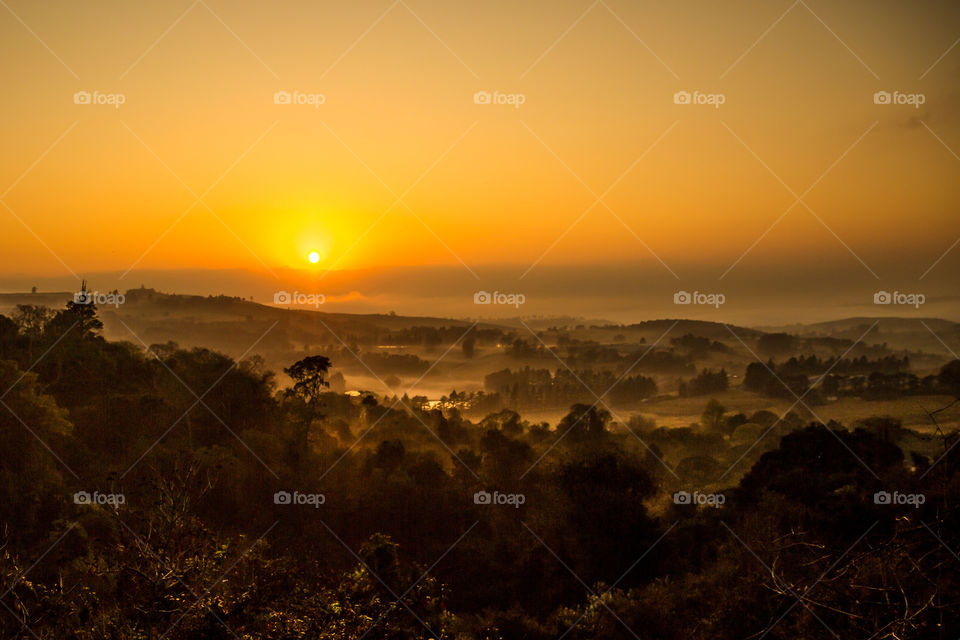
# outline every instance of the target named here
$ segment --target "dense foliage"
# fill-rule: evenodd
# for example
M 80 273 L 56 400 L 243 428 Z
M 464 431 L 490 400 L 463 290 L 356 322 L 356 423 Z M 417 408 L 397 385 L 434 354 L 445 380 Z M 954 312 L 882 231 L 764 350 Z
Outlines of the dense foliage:
M 335 357 L 309 356 L 287 368 L 296 384 L 282 391 L 256 356 L 237 362 L 210 350 L 103 340 L 95 307 L 71 303 L 56 313 L 28 307 L 0 323 L 0 638 L 73 638 L 664 638 L 938 638 L 960 634 L 960 529 L 954 497 L 960 484 L 954 433 L 926 437 L 880 417 L 853 426 L 812 424 L 798 414 L 730 414 L 717 401 L 707 402 L 700 425 L 664 430 L 642 418 L 622 423 L 595 397 L 575 397 L 565 371 L 500 372 L 493 387 L 536 402 L 574 405 L 555 429 L 527 422 L 517 410 L 501 409 L 476 422 L 410 399 L 344 395 L 326 388 Z M 657 391 L 653 381 L 638 375 L 616 384 L 610 395 L 645 397 Z M 944 367 L 936 384 L 957 394 L 960 361 Z M 617 378 L 595 372 L 598 394 Z M 720 385 L 708 371 L 696 379 Z

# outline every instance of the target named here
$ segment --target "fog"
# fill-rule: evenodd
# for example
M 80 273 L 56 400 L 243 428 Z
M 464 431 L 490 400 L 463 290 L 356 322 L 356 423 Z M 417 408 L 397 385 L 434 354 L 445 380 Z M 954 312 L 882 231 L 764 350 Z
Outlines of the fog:
M 948 257 L 924 277 L 919 260 L 904 260 L 899 264 L 887 263 L 877 279 L 850 255 L 792 266 L 769 264 L 738 266 L 720 278 L 730 265 L 692 266 L 679 271 L 676 278 L 654 260 L 623 265 L 564 266 L 541 264 L 528 271 L 529 265 L 489 265 L 468 269 L 460 265 L 381 268 L 352 271 L 264 270 L 145 270 L 81 274 L 92 289 L 104 291 L 141 286 L 187 294 L 237 296 L 272 305 L 278 292 L 313 296 L 297 306 L 319 309 L 345 313 L 394 313 L 410 316 L 499 319 L 520 317 L 559 316 L 625 323 L 668 317 L 683 317 L 736 323 L 748 326 L 780 326 L 796 322 L 811 323 L 856 316 L 956 317 L 960 308 L 960 297 L 948 276 L 955 265 Z M 36 285 L 40 291 L 75 291 L 80 283 L 72 277 L 17 275 L 0 278 L 0 292 L 24 292 Z M 881 292 L 922 295 L 922 304 L 874 305 L 874 294 Z M 678 292 L 697 293 L 704 304 L 675 305 L 673 298 Z M 475 304 L 477 292 L 491 293 L 491 304 Z

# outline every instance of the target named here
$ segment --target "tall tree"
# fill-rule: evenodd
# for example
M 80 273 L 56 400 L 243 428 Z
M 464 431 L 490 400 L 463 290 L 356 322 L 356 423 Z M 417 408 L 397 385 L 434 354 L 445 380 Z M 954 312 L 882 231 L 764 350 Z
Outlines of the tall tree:
M 297 449 L 295 454 L 298 458 L 308 450 L 311 426 L 314 419 L 320 417 L 319 412 L 320 398 L 325 388 L 329 387 L 327 376 L 331 363 L 330 359 L 325 356 L 309 356 L 286 368 L 283 371 L 292 378 L 294 382 L 292 394 L 303 400 L 305 404 L 302 422 L 297 437 L 296 445 Z
M 293 391 L 306 402 L 312 404 L 317 402 L 324 389 L 328 387 L 327 375 L 332 362 L 325 356 L 309 356 L 284 369 L 284 373 L 290 376 L 294 381 Z

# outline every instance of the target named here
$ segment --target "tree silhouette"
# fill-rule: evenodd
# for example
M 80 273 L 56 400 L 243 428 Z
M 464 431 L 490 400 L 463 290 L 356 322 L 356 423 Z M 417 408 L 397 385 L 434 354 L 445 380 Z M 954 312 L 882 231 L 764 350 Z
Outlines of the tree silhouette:
M 293 389 L 296 394 L 308 403 L 316 403 L 325 388 L 329 387 L 329 383 L 326 378 L 331 364 L 330 359 L 325 356 L 309 356 L 284 369 L 284 373 L 290 376 L 295 382 Z
M 563 418 L 557 428 L 557 432 L 562 434 L 570 431 L 570 441 L 581 443 L 587 441 L 597 441 L 607 434 L 607 425 L 611 419 L 611 415 L 607 410 L 586 404 L 574 404 L 567 415 Z
M 960 360 L 952 360 L 941 368 L 939 375 L 939 379 L 945 390 L 956 398 L 960 398 Z
M 475 339 L 471 335 L 463 339 L 461 347 L 464 356 L 469 359 L 473 358 L 475 354 Z
M 701 417 L 701 424 L 707 429 L 713 431 L 719 431 L 722 425 L 724 415 L 726 411 L 725 407 L 714 398 L 709 400 Z

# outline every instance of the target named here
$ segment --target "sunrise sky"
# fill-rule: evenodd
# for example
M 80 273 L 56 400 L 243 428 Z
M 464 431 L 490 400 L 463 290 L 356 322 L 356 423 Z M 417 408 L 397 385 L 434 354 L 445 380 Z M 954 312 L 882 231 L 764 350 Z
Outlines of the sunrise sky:
M 695 273 L 733 279 L 741 271 L 816 260 L 836 266 L 844 278 L 945 281 L 960 261 L 960 248 L 932 267 L 960 236 L 960 45 L 960 6 L 955 2 L 775 1 L 637 3 L 611 0 L 458 3 L 418 0 L 339 3 L 190 0 L 167 2 L 46 2 L 0 1 L 0 74 L 4 104 L 0 130 L 0 274 L 52 276 L 149 269 L 246 269 L 272 278 L 281 269 L 367 269 L 395 265 L 452 265 L 483 278 L 485 265 L 511 265 L 518 278 L 541 265 L 641 263 L 674 282 Z M 923 105 L 874 104 L 877 91 L 922 96 Z M 723 105 L 674 103 L 679 91 L 722 96 Z M 476 104 L 476 92 L 510 94 L 501 100 L 523 104 Z M 308 104 L 276 104 L 277 91 L 287 91 Z M 75 104 L 74 94 L 83 90 L 107 104 Z M 322 254 L 317 266 L 306 261 L 311 249 Z

